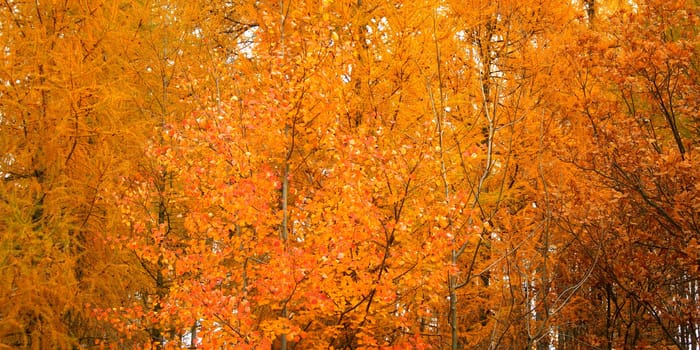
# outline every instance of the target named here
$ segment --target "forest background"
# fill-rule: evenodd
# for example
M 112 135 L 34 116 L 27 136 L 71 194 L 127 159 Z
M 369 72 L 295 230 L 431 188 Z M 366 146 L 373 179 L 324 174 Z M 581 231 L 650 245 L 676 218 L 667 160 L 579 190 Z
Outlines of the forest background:
M 382 349 L 698 349 L 700 331 L 700 148 L 698 0 L 418 0 L 412 1 L 346 0 L 212 1 L 190 0 L 2 0 L 0 10 L 0 348 L 59 349 L 91 348 Z

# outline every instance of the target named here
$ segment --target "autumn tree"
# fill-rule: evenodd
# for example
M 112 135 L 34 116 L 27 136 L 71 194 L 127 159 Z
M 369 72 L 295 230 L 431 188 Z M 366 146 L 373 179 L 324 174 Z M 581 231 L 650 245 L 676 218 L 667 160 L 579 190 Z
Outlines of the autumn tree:
M 222 100 L 230 98 L 235 92 L 222 88 L 232 77 L 229 67 L 247 44 L 246 31 L 257 27 L 255 22 L 245 22 L 245 9 L 231 7 L 232 3 L 220 4 L 188 1 L 132 4 L 127 9 L 137 18 L 132 20 L 121 38 L 138 43 L 114 52 L 122 59 L 121 73 L 129 82 L 130 104 L 124 107 L 145 121 L 149 128 L 139 130 L 142 134 L 135 137 L 142 142 L 133 144 L 130 152 L 133 156 L 126 164 L 115 193 L 115 200 L 123 217 L 109 245 L 129 252 L 133 271 L 146 278 L 119 309 L 95 308 L 99 317 L 111 319 L 124 335 L 134 339 L 135 344 L 147 344 L 157 348 L 182 344 L 195 346 L 199 319 L 194 312 L 179 315 L 167 303 L 174 288 L 197 278 L 199 274 L 182 276 L 175 273 L 176 255 L 183 254 L 185 240 L 196 239 L 185 234 L 188 221 L 183 218 L 189 207 L 185 195 L 194 198 L 178 169 L 172 169 L 163 158 L 165 152 L 174 147 L 172 125 L 178 125 L 195 110 L 210 108 L 214 111 L 220 110 Z M 212 241 L 201 240 L 202 245 L 211 247 Z
M 558 225 L 574 239 L 569 262 L 580 273 L 590 275 L 580 294 L 588 303 L 581 303 L 575 322 L 564 328 L 559 344 L 563 348 L 579 348 L 583 346 L 622 347 L 672 347 L 691 350 L 697 347 L 697 210 L 697 175 L 696 171 L 697 125 L 696 4 L 688 2 L 667 2 L 643 1 L 627 7 L 597 1 L 594 17 L 588 18 L 590 30 L 582 30 L 575 45 L 568 50 L 568 60 L 580 63 L 571 68 L 575 80 L 565 92 L 567 96 L 561 105 L 568 110 L 566 122 L 568 131 L 561 130 L 560 142 L 567 145 L 557 152 L 557 158 L 575 169 L 578 178 L 588 178 L 587 185 L 575 180 L 563 187 L 573 203 L 584 203 L 559 214 Z
M 116 165 L 124 156 L 121 139 L 128 134 L 128 127 L 139 123 L 119 113 L 119 107 L 128 98 L 120 91 L 121 83 L 114 75 L 120 61 L 109 52 L 116 43 L 114 34 L 125 14 L 107 2 L 9 2 L 0 5 L 3 55 L 0 94 L 0 172 L 2 179 L 0 195 L 0 228 L 2 232 L 2 285 L 0 293 L 0 342 L 3 346 L 23 348 L 71 348 L 90 345 L 97 338 L 113 338 L 116 333 L 105 323 L 95 319 L 86 305 L 115 306 L 121 302 L 135 280 L 121 263 L 123 257 L 103 243 L 110 230 L 115 211 L 108 198 L 113 190 Z

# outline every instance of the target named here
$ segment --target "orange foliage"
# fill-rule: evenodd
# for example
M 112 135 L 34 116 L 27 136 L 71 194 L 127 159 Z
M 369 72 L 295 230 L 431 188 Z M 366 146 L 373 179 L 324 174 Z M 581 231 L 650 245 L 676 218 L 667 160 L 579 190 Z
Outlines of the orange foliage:
M 0 99 L 2 239 L 0 302 L 0 344 L 18 347 L 357 349 L 493 349 L 698 348 L 699 207 L 697 5 L 691 1 L 412 1 L 182 1 L 124 2 L 105 0 L 91 7 L 81 2 L 2 4 L 2 42 L 5 48 Z

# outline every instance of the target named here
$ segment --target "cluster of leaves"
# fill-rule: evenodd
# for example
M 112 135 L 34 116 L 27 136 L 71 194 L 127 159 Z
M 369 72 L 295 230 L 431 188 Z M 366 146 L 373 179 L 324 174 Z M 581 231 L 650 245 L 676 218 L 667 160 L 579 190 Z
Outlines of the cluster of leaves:
M 0 279 L 0 346 L 32 348 L 241 348 L 306 349 L 413 348 L 460 349 L 533 348 L 542 349 L 661 348 L 697 349 L 700 320 L 698 277 L 700 227 L 698 64 L 698 5 L 691 1 L 581 2 L 499 0 L 386 2 L 378 1 L 89 1 L 27 2 L 7 1 L 0 6 L 0 40 L 5 58 L 0 69 Z

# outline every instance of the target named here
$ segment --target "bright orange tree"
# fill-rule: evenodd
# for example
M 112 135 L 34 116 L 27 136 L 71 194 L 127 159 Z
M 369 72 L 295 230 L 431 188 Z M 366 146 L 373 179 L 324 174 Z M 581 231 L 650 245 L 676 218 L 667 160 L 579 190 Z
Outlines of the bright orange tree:
M 108 318 L 125 336 L 121 339 L 106 339 L 106 343 L 113 345 L 159 347 L 167 343 L 171 346 L 191 343 L 181 337 L 184 331 L 196 326 L 196 319 L 189 314 L 173 315 L 174 310 L 166 304 L 168 299 L 177 295 L 172 288 L 186 283 L 199 275 L 174 274 L 175 254 L 182 254 L 188 236 L 185 228 L 190 222 L 183 217 L 187 207 L 185 195 L 196 198 L 185 184 L 180 169 L 172 169 L 166 159 L 166 151 L 175 147 L 172 125 L 181 125 L 183 120 L 194 111 L 209 107 L 219 111 L 223 100 L 231 97 L 233 92 L 222 88 L 229 78 L 230 63 L 238 52 L 229 51 L 232 46 L 245 44 L 245 31 L 258 25 L 244 20 L 245 8 L 233 8 L 225 4 L 184 1 L 176 2 L 135 3 L 125 6 L 134 16 L 124 23 L 129 29 L 121 33 L 122 40 L 137 43 L 133 46 L 122 47 L 115 51 L 122 59 L 119 75 L 129 83 L 127 92 L 131 97 L 127 109 L 147 122 L 149 129 L 136 129 L 134 137 L 137 141 L 128 145 L 132 156 L 123 164 L 119 184 L 112 198 L 121 214 L 120 221 L 105 244 L 125 252 L 130 259 L 125 262 L 135 276 L 139 276 L 141 283 L 131 290 L 124 301 L 116 308 L 104 308 L 97 304 L 94 310 L 98 318 Z
M 155 162 L 173 179 L 183 232 L 171 235 L 166 225 L 147 232 L 150 238 L 131 247 L 170 281 L 166 293 L 158 295 L 149 315 L 170 329 L 170 345 L 194 334 L 201 346 L 219 344 L 254 347 L 263 344 L 346 348 L 432 344 L 438 347 L 498 346 L 526 331 L 531 344 L 548 334 L 547 318 L 537 319 L 532 304 L 540 308 L 550 296 L 547 291 L 523 295 L 522 287 L 549 283 L 549 277 L 533 281 L 537 274 L 547 273 L 549 231 L 543 229 L 548 221 L 535 206 L 538 188 L 545 187 L 544 136 L 551 112 L 542 101 L 550 64 L 535 57 L 553 54 L 549 46 L 568 8 L 552 5 L 530 9 L 511 4 L 467 6 L 427 3 L 395 5 L 381 3 L 313 2 L 305 3 L 259 3 L 250 18 L 252 46 L 229 48 L 240 53 L 231 63 L 227 98 L 192 100 L 203 107 L 182 122 L 168 125 L 162 136 L 165 142 L 152 153 Z M 145 232 L 137 216 L 131 216 L 137 235 Z M 128 323 L 142 316 L 135 308 L 124 319 Z M 516 326 L 518 319 L 533 320 L 533 326 Z M 496 299 L 509 291 L 511 298 Z
M 239 71 L 233 89 L 236 94 L 210 106 L 165 133 L 167 148 L 161 148 L 155 158 L 180 186 L 185 235 L 175 236 L 157 229 L 133 232 L 153 237 L 132 246 L 143 258 L 162 267 L 162 274 L 175 281 L 166 294 L 158 295 L 158 308 L 148 312 L 153 323 L 166 322 L 173 330 L 169 343 L 176 342 L 192 324 L 201 344 L 256 347 L 267 342 L 292 343 L 321 346 L 325 343 L 341 347 L 373 342 L 396 342 L 415 333 L 391 324 L 406 323 L 403 313 L 419 310 L 396 310 L 398 294 L 394 285 L 403 272 L 414 270 L 423 275 L 436 269 L 416 269 L 419 239 L 408 237 L 410 226 L 399 217 L 410 185 L 396 186 L 397 194 L 382 203 L 372 203 L 372 193 L 381 193 L 382 186 L 366 176 L 368 171 L 382 173 L 389 182 L 412 181 L 402 169 L 384 170 L 385 165 L 377 163 L 382 153 L 402 167 L 411 145 L 380 151 L 374 132 L 356 122 L 348 123 L 342 103 L 344 97 L 339 88 L 349 80 L 335 68 L 349 43 L 343 43 L 336 31 L 317 27 L 307 12 L 316 11 L 318 3 L 292 7 L 267 4 L 259 6 L 255 39 L 250 58 L 244 49 L 235 64 Z M 406 267 L 389 272 L 390 253 L 400 231 L 409 245 L 400 253 L 414 256 L 390 261 Z M 137 306 L 125 315 L 126 326 L 143 315 Z M 393 312 L 395 320 L 387 323 L 386 312 Z M 153 250 L 153 239 L 165 242 Z M 133 226 L 145 227 L 136 217 Z M 318 35 L 318 40 L 308 42 L 308 36 Z M 414 294 L 408 290 L 407 301 Z M 317 19 L 328 17 L 317 13 Z

